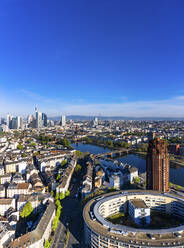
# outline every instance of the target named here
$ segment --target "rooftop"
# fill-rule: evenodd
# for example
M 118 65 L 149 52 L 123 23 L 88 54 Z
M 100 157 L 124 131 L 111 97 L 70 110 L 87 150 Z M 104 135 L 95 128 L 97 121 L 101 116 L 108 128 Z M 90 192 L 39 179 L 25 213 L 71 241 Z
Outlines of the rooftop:
M 178 195 L 172 194 L 167 193 L 167 194 L 155 191 L 141 190 L 128 190 L 126 191 L 119 191 L 113 192 L 94 198 L 87 203 L 84 209 L 83 213 L 83 217 L 87 225 L 91 230 L 116 241 L 121 241 L 130 244 L 130 243 L 139 245 L 144 243 L 145 248 L 149 242 L 149 246 L 160 247 L 166 246 L 167 247 L 173 247 L 174 242 L 175 243 L 174 247 L 179 246 L 184 243 L 184 226 L 180 226 L 171 228 L 161 229 L 151 229 L 135 228 L 122 225 L 117 225 L 113 224 L 106 220 L 98 213 L 98 209 L 100 205 L 109 199 L 113 199 L 118 198 L 122 196 L 127 197 L 127 196 L 136 195 L 150 195 L 162 196 L 175 199 L 179 201 L 184 201 L 184 197 L 178 197 Z M 95 220 L 91 220 L 90 213 L 92 210 L 96 218 Z M 175 236 L 174 233 L 178 233 L 182 234 L 180 238 Z M 154 235 L 155 239 L 154 240 L 149 237 L 148 234 Z
M 30 245 L 35 243 L 41 239 L 43 235 L 46 230 L 46 229 L 55 209 L 54 203 L 50 201 L 48 201 L 48 204 L 46 209 L 40 221 L 37 226 L 33 231 L 29 232 L 26 234 L 20 237 L 9 243 L 8 247 L 10 248 L 25 247 L 29 247 Z
M 129 201 L 134 205 L 135 208 L 148 208 L 148 207 L 144 201 L 140 199 L 134 199 Z

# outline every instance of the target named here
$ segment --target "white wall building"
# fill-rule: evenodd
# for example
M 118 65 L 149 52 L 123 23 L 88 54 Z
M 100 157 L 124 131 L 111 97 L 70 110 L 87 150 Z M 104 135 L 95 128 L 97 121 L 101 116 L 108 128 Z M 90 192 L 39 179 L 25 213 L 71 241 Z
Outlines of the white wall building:
M 129 211 L 128 209 L 129 214 L 133 220 L 137 225 L 142 225 L 142 226 L 146 225 L 150 223 L 150 209 L 143 200 L 139 199 L 131 199 L 133 200 L 129 200 Z
M 129 173 L 128 174 L 128 181 L 131 183 L 133 183 L 135 178 L 138 177 L 138 169 L 134 167 L 132 167 L 128 169 Z
M 66 116 L 64 115 L 62 115 L 61 120 L 61 126 L 64 127 L 66 126 Z
M 18 165 L 18 172 L 22 174 L 25 174 L 26 172 L 27 163 L 23 161 L 24 162 L 20 162 Z
M 15 199 L 13 199 L 1 198 L 0 201 L 0 215 L 3 216 L 4 216 L 7 210 L 11 207 L 14 209 L 16 208 L 15 203 Z
M 110 187 L 115 187 L 116 189 L 120 189 L 120 188 L 123 184 L 123 179 L 122 174 L 119 170 L 119 172 L 112 174 L 109 178 L 109 183 Z
M 8 244 L 12 239 L 14 239 L 15 235 L 15 230 L 12 228 L 11 227 L 8 223 L 1 223 L 0 221 L 0 248 L 8 247 L 5 245 L 9 245 Z

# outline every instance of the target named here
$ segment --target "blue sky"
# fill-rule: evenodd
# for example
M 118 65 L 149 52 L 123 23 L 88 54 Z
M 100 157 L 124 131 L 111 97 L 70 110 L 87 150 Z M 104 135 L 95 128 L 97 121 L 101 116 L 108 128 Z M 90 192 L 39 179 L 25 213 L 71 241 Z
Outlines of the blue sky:
M 34 111 L 35 105 L 50 116 L 65 114 L 128 116 L 142 117 L 147 116 L 180 117 L 184 116 L 184 20 L 183 12 L 184 8 L 184 0 L 127 0 L 12 0 L 0 0 L 0 116 L 8 113 L 26 115 Z

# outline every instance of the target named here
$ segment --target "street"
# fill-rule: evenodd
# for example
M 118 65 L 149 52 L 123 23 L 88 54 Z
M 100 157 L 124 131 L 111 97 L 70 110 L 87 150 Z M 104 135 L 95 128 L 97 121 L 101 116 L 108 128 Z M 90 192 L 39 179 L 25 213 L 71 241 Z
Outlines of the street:
M 77 180 L 75 183 L 71 184 L 69 189 L 71 193 L 70 196 L 61 201 L 62 209 L 62 211 L 60 220 L 61 222 L 59 223 L 57 228 L 55 232 L 54 238 L 52 243 L 51 248 L 63 248 L 64 246 L 65 239 L 66 235 L 66 231 L 67 223 L 69 224 L 70 235 L 67 247 L 70 248 L 82 248 L 83 246 L 83 225 L 82 210 L 80 202 L 80 199 L 76 199 L 75 196 L 77 194 L 79 185 L 80 185 L 80 180 Z

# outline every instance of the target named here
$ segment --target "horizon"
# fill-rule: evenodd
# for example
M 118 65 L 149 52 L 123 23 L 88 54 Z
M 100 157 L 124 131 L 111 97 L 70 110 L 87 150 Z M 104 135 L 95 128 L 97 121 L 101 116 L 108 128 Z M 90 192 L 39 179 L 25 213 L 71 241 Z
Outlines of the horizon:
M 159 117 L 157 116 L 153 117 L 139 116 L 141 117 L 129 116 L 103 115 L 74 115 L 61 114 L 57 116 L 50 116 L 45 113 L 46 114 L 48 119 L 52 120 L 59 121 L 63 115 L 65 115 L 67 119 L 70 118 L 76 120 L 92 120 L 95 118 L 101 119 L 104 120 L 114 120 L 119 121 L 124 120 L 131 121 L 129 120 L 136 121 L 183 121 L 184 119 L 184 117 L 165 117 L 161 116 Z M 21 116 L 19 115 L 8 113 L 8 115 L 15 117 L 19 116 L 23 118 L 25 120 L 27 119 L 29 115 L 33 115 L 34 117 L 34 113 L 29 113 L 26 115 Z M 0 116 L 0 118 L 6 119 L 7 116 Z
M 13 115 L 27 116 L 34 113 L 34 105 L 38 106 L 39 111 L 46 113 L 50 117 L 55 117 L 63 114 L 67 115 L 136 118 L 168 118 L 179 119 L 184 117 L 184 73 L 183 68 L 184 46 L 184 35 L 181 31 L 184 25 L 183 11 L 184 1 L 161 0 L 131 0 L 127 2 L 119 0 L 97 0 L 91 1 L 77 0 L 63 1 L 53 0 L 51 4 L 49 0 L 34 1 L 14 0 L 1 0 L 0 5 L 0 31 L 3 35 L 0 42 L 0 116 L 5 116 L 9 113 Z

